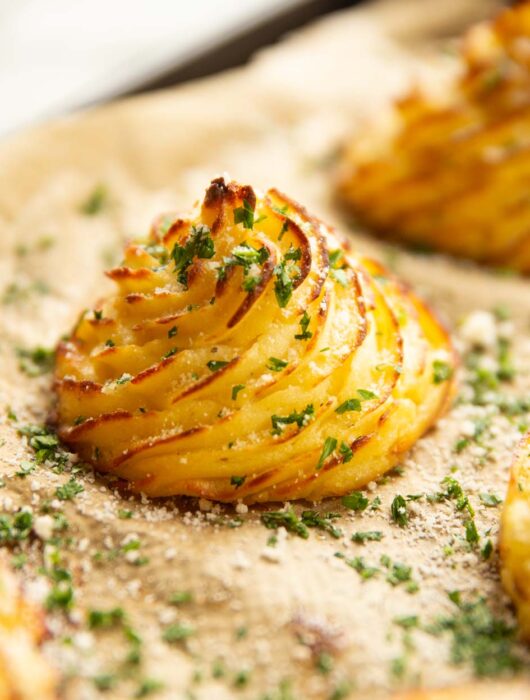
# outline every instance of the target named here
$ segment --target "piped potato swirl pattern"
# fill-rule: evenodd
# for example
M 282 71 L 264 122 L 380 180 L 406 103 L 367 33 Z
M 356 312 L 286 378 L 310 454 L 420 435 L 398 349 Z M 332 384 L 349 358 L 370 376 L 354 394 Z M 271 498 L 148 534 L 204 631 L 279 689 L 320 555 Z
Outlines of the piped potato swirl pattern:
M 52 700 L 57 697 L 56 692 L 57 679 L 54 670 L 49 666 L 40 652 L 38 646 L 46 635 L 43 612 L 23 596 L 18 582 L 2 560 L 0 564 L 0 700 Z
M 500 539 L 501 567 L 502 580 L 505 588 L 516 606 L 521 633 L 526 640 L 530 640 L 530 432 L 521 442 L 511 469 L 510 478 L 507 495 L 502 515 Z
M 395 111 L 353 140 L 347 147 L 340 172 L 338 190 L 341 199 L 364 225 L 384 237 L 477 260 L 481 262 L 530 274 L 530 206 L 527 199 L 530 176 L 530 1 L 503 10 L 494 21 L 476 25 L 466 36 L 460 56 L 461 74 L 448 89 L 431 94 L 414 90 L 397 103 Z
M 392 467 L 448 405 L 453 389 L 454 354 L 447 333 L 421 301 L 377 263 L 353 252 L 333 231 L 292 200 L 273 189 L 258 199 L 252 188 L 219 178 L 211 182 L 201 206 L 191 217 L 163 216 L 154 224 L 148 242 L 128 244 L 122 265 L 106 273 L 118 286 L 117 292 L 91 311 L 84 312 L 70 337 L 58 346 L 55 379 L 57 398 L 56 420 L 60 438 L 95 468 L 128 480 L 132 489 L 151 496 L 190 495 L 225 501 L 255 502 L 339 495 L 370 482 Z

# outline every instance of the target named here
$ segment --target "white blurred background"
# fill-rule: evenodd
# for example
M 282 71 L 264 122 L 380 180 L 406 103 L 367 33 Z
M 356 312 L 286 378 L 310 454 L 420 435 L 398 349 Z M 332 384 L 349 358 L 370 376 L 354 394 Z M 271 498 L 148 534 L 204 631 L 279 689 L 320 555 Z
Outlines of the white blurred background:
M 0 0 L 0 137 L 33 123 L 140 88 L 158 77 L 207 54 L 220 45 L 237 39 L 279 17 L 302 6 L 312 6 L 315 14 L 342 3 L 308 0 Z

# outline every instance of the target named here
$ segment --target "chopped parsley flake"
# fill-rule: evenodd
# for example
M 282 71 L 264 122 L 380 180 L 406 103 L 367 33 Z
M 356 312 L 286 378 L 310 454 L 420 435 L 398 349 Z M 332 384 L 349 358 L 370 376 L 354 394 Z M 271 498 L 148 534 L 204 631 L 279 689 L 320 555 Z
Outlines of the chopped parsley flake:
M 267 369 L 272 370 L 270 371 L 278 372 L 288 366 L 288 362 L 275 357 L 269 357 L 266 365 Z
M 195 630 L 190 626 L 180 623 L 176 623 L 167 627 L 162 634 L 162 639 L 168 643 L 173 644 L 185 641 L 194 634 Z
M 109 194 L 107 188 L 102 184 L 98 184 L 89 196 L 80 206 L 80 212 L 86 216 L 94 216 L 102 212 L 109 204 Z
M 342 462 L 345 463 L 350 462 L 353 457 L 353 452 L 350 446 L 346 442 L 342 441 L 339 447 L 339 454 L 343 457 Z
M 480 499 L 483 504 L 489 507 L 495 507 L 499 505 L 504 501 L 496 495 L 492 493 L 480 493 L 479 496 Z
M 304 539 L 309 538 L 309 532 L 306 524 L 299 519 L 292 507 L 290 507 L 282 511 L 271 511 L 261 514 L 261 520 L 267 529 L 276 529 L 282 526 L 288 531 L 293 533 Z
M 294 335 L 295 339 L 300 340 L 305 340 L 309 339 L 313 336 L 313 332 L 307 331 L 310 323 L 310 317 L 305 310 L 304 313 L 300 321 L 301 333 Z
M 327 532 L 337 539 L 342 536 L 342 531 L 333 525 L 333 521 L 339 518 L 341 514 L 329 512 L 321 514 L 314 510 L 304 510 L 301 515 L 301 522 L 308 527 L 317 528 Z
M 277 302 L 280 308 L 285 308 L 289 302 L 292 296 L 294 287 L 291 275 L 293 269 L 297 270 L 293 265 L 288 266 L 285 257 L 282 262 L 274 268 L 275 280 L 274 290 Z M 297 271 L 294 276 L 295 279 L 299 276 Z
M 171 251 L 170 256 L 174 262 L 175 270 L 178 274 L 177 280 L 187 289 L 188 284 L 188 269 L 191 265 L 194 258 L 207 259 L 212 258 L 215 251 L 214 242 L 211 236 L 211 232 L 209 227 L 201 224 L 197 226 L 193 226 L 187 242 L 183 245 L 176 243 Z
M 354 491 L 349 494 L 342 497 L 341 501 L 344 506 L 348 508 L 357 512 L 365 510 L 369 504 L 369 500 L 362 492 L 358 491 Z
M 231 396 L 232 400 L 236 400 L 239 392 L 245 389 L 245 385 L 241 384 L 239 384 L 232 387 Z
M 167 334 L 168 338 L 172 338 L 173 337 L 177 334 L 178 330 L 177 326 L 173 326 L 168 332 Z
M 317 470 L 321 469 L 325 462 L 332 454 L 336 448 L 338 442 L 336 438 L 332 437 L 326 437 L 323 448 L 316 467 Z
M 189 591 L 179 591 L 172 594 L 169 599 L 169 604 L 176 606 L 178 606 L 189 603 L 193 602 L 193 594 Z
M 16 353 L 19 359 L 19 369 L 30 377 L 36 377 L 45 374 L 53 369 L 55 358 L 55 354 L 54 350 L 48 349 L 39 346 L 33 349 L 17 348 Z
M 55 493 L 56 497 L 60 500 L 66 501 L 67 500 L 71 500 L 75 498 L 75 496 L 84 491 L 84 487 L 74 478 L 76 477 L 71 477 L 68 482 L 56 488 Z
M 207 366 L 210 371 L 214 372 L 218 371 L 230 363 L 226 361 L 218 361 L 212 360 L 208 362 L 207 361 Z
M 453 369 L 450 364 L 444 361 L 440 360 L 433 360 L 433 380 L 434 384 L 440 384 L 452 378 L 453 374 Z
M 235 208 L 233 213 L 234 215 L 234 224 L 243 224 L 243 228 L 252 230 L 255 222 L 255 217 L 254 210 L 250 203 L 245 199 L 243 202 L 243 206 Z
M 273 434 L 278 435 L 282 432 L 285 426 L 291 424 L 296 424 L 300 428 L 306 425 L 314 416 L 314 408 L 313 404 L 308 404 L 301 412 L 294 411 L 287 416 L 271 415 L 271 421 L 273 430 L 272 431 Z
M 230 484 L 236 487 L 237 488 L 241 487 L 244 483 L 246 479 L 246 476 L 232 476 L 230 479 Z
M 351 537 L 351 541 L 358 543 L 363 544 L 369 541 L 381 541 L 383 538 L 383 533 L 380 531 L 362 531 L 354 533 Z
M 477 677 L 493 677 L 519 670 L 523 664 L 516 645 L 517 631 L 515 625 L 508 624 L 504 619 L 495 615 L 488 606 L 484 598 L 466 602 L 462 601 L 460 592 L 450 592 L 449 597 L 458 610 L 452 615 L 440 617 L 426 630 L 435 635 L 451 633 L 451 663 L 457 666 L 469 664 Z
M 403 496 L 397 495 L 393 500 L 391 506 L 391 516 L 393 521 L 397 523 L 400 527 L 404 527 L 408 524 L 409 518 L 406 500 Z

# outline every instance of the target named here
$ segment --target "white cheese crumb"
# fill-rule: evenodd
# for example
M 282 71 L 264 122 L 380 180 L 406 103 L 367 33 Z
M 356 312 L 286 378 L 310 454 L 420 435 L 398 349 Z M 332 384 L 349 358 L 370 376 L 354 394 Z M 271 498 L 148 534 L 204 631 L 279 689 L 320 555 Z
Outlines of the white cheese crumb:
M 33 525 L 33 529 L 37 536 L 42 540 L 47 540 L 51 538 L 53 534 L 54 526 L 54 522 L 53 518 L 49 515 L 43 515 L 36 518 Z
M 233 567 L 237 569 L 242 570 L 250 568 L 251 564 L 250 560 L 247 557 L 242 550 L 236 550 L 232 562 Z
M 236 513 L 241 514 L 247 514 L 248 512 L 248 506 L 242 502 L 238 502 L 235 508 Z
M 497 341 L 497 331 L 495 318 L 490 312 L 484 311 L 475 311 L 468 315 L 461 326 L 460 333 L 462 339 L 470 345 L 485 348 L 493 348 Z
M 165 558 L 168 562 L 174 559 L 177 553 L 176 549 L 174 548 L 170 547 L 166 549 L 165 554 Z

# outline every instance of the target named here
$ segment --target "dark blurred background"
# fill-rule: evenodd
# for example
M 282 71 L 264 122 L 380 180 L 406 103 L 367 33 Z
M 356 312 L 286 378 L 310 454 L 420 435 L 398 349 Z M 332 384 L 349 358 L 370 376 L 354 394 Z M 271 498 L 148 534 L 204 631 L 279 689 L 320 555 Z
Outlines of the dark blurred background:
M 34 123 L 79 109 L 123 96 L 173 85 L 205 76 L 245 63 L 260 48 L 274 43 L 287 33 L 327 13 L 357 4 L 359 0 L 52 0 L 0 0 L 0 91 L 2 106 L 0 113 L 0 137 Z

